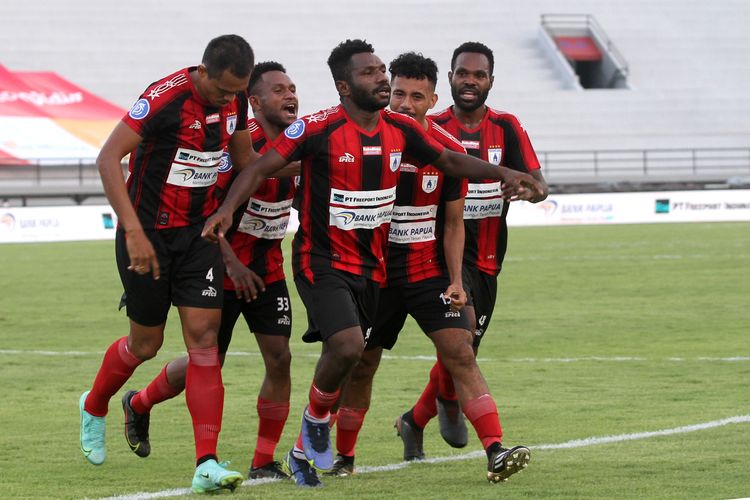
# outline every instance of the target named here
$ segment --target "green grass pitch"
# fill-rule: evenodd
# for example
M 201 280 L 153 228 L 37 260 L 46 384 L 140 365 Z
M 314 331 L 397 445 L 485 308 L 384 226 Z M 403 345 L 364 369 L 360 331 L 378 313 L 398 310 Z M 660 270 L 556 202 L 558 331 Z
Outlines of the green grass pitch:
M 425 429 L 425 451 L 430 458 L 455 456 L 462 459 L 366 472 L 347 479 L 324 479 L 324 489 L 304 492 L 306 498 L 733 498 L 750 496 L 750 248 L 750 223 L 696 224 L 512 228 L 497 308 L 480 353 L 480 364 L 499 406 L 507 444 L 523 443 L 533 448 L 530 468 L 504 484 L 490 485 L 485 480 L 486 459 L 461 457 L 482 448 L 473 432 L 468 448 L 456 451 L 440 440 L 435 421 Z M 121 290 L 115 267 L 112 241 L 1 245 L 0 351 L 2 474 L 0 496 L 7 498 L 92 498 L 189 488 L 193 467 L 192 431 L 183 396 L 155 408 L 151 420 L 152 455 L 142 460 L 129 451 L 122 436 L 119 394 L 110 404 L 107 463 L 97 468 L 86 463 L 78 448 L 78 396 L 91 384 L 104 350 L 114 339 L 127 333 L 127 318 L 116 309 Z M 391 427 L 394 418 L 413 404 L 426 380 L 433 347 L 412 321 L 376 378 L 373 403 L 360 436 L 355 463 L 360 467 L 399 464 L 403 447 Z M 251 459 L 257 423 L 255 404 L 263 365 L 245 325 L 239 323 L 224 373 L 226 396 L 219 454 L 245 473 Z M 306 323 L 303 308 L 294 291 L 293 388 L 290 417 L 276 456 L 280 459 L 293 443 L 319 348 L 300 341 Z M 175 312 L 170 316 L 165 344 L 158 358 L 141 366 L 123 390 L 143 387 L 168 360 L 184 352 Z M 706 429 L 577 447 L 543 447 L 581 439 L 652 432 L 715 421 L 745 415 L 745 421 Z M 301 492 L 290 483 L 274 483 L 238 488 L 234 498 L 299 498 Z

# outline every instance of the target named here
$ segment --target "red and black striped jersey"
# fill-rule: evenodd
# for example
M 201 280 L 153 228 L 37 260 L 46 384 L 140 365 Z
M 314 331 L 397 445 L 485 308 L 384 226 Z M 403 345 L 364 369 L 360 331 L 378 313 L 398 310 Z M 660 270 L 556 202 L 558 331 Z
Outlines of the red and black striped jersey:
M 245 206 L 240 208 L 235 215 L 235 223 L 227 238 L 235 254 L 242 263 L 261 277 L 266 285 L 284 279 L 283 260 L 281 245 L 287 229 L 295 189 L 293 177 L 269 178 L 264 181 Z M 257 121 L 253 118 L 248 121 L 248 130 L 251 136 L 255 151 L 262 154 L 271 148 L 272 143 L 265 134 Z M 225 276 L 224 289 L 234 290 L 234 284 L 229 277 Z
M 396 199 L 389 234 L 386 265 L 388 286 L 394 286 L 421 281 L 429 278 L 447 275 L 443 245 L 443 231 L 446 202 L 456 201 L 466 196 L 468 180 L 447 176 L 431 164 L 420 169 L 410 162 L 410 157 L 404 157 L 400 167 L 400 176 L 396 192 Z M 428 133 L 447 148 L 462 153 L 466 152 L 457 140 L 428 119 L 429 128 Z
M 516 117 L 509 113 L 494 110 L 488 107 L 482 122 L 474 129 L 469 130 L 455 117 L 452 106 L 443 111 L 431 116 L 434 121 L 458 139 L 470 155 L 477 157 L 496 165 L 500 165 L 527 173 L 541 167 L 527 134 Z M 496 275 L 500 272 L 507 247 L 507 232 L 506 217 L 509 206 L 501 197 L 501 182 L 492 180 L 470 179 L 464 209 L 465 239 L 464 264 L 490 275 Z
M 402 155 L 409 155 L 423 164 L 432 164 L 444 150 L 444 146 L 430 137 L 415 120 L 405 115 L 382 110 L 376 127 L 370 131 L 364 130 L 351 120 L 341 105 L 298 119 L 274 142 L 274 147 L 281 156 L 290 161 L 301 160 L 301 180 L 295 203 L 299 210 L 300 224 L 293 242 L 293 266 L 295 273 L 302 273 L 312 283 L 316 273 L 331 267 L 381 283 L 386 280 L 384 254 L 393 207 Z
M 247 97 L 243 91 L 226 107 L 214 107 L 199 95 L 190 78 L 192 67 L 181 70 L 150 85 L 122 121 L 143 138 L 135 151 L 131 152 L 127 185 L 130 199 L 144 228 L 164 229 L 200 224 L 217 208 L 217 199 L 213 194 L 224 149 L 235 131 L 245 130 L 247 125 Z

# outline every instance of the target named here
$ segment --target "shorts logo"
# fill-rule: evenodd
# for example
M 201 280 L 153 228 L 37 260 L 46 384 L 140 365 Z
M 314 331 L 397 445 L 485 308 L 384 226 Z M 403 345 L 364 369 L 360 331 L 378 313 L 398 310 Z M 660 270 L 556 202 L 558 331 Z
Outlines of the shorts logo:
M 210 286 L 208 288 L 203 290 L 201 294 L 202 296 L 207 297 L 216 297 L 217 293 L 216 289 Z
M 398 169 L 401 163 L 402 153 L 400 152 L 391 152 L 389 161 L 390 161 L 389 165 L 391 172 L 396 172 Z
M 353 163 L 355 162 L 355 158 L 352 154 L 348 153 L 345 153 L 339 157 L 338 160 L 341 163 Z
M 285 315 L 278 319 L 277 324 L 282 325 L 290 326 L 291 324 L 291 320 L 289 316 Z
M 372 331 L 372 327 L 368 327 L 365 333 L 364 340 L 366 341 L 370 338 Z
M 487 152 L 488 162 L 494 165 L 500 165 L 502 157 L 502 148 L 488 148 Z
M 303 135 L 305 128 L 305 123 L 303 119 L 298 119 L 287 127 L 283 134 L 290 139 L 296 139 Z
M 446 318 L 460 318 L 461 316 L 460 312 L 458 311 L 447 311 L 444 316 Z
M 237 120 L 237 116 L 235 115 L 229 115 L 231 116 L 227 116 L 226 127 L 226 131 L 229 135 L 233 134 L 236 128 Z
M 129 116 L 135 120 L 139 120 L 145 118 L 148 114 L 150 110 L 150 105 L 147 99 L 140 99 L 133 105 L 129 112 Z
M 231 160 L 229 153 L 223 153 L 218 165 L 218 173 L 224 173 L 228 172 L 232 169 L 232 165 Z
M 442 293 L 441 293 L 439 297 L 443 304 L 446 305 L 450 305 L 451 303 L 451 298 L 446 296 Z
M 437 188 L 439 176 L 437 175 L 424 175 L 422 179 L 422 190 L 426 193 L 432 193 Z
M 487 317 L 486 315 L 482 315 L 477 321 L 480 326 L 484 326 L 487 319 Z

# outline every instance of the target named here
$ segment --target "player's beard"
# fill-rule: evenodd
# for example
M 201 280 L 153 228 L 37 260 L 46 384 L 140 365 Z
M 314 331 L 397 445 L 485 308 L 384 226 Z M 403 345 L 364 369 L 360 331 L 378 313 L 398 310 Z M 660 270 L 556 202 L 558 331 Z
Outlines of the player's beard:
M 389 99 L 382 100 L 376 93 L 380 88 L 376 89 L 371 92 L 359 87 L 351 85 L 351 100 L 361 109 L 368 112 L 375 112 L 385 108 L 389 104 Z
M 472 112 L 478 109 L 484 105 L 487 99 L 490 90 L 489 88 L 484 91 L 479 93 L 476 100 L 471 104 L 467 104 L 462 101 L 459 91 L 455 86 L 451 86 L 451 94 L 455 105 L 465 112 Z

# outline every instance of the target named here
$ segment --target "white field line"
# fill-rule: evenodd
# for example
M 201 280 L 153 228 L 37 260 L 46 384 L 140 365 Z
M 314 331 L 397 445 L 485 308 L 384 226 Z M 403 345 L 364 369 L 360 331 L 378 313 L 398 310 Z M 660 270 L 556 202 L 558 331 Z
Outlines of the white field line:
M 542 363 L 604 362 L 660 361 L 679 362 L 692 362 L 696 361 L 713 362 L 745 362 L 750 361 L 750 356 L 712 357 L 703 356 L 695 357 L 681 357 L 651 358 L 635 356 L 585 356 L 581 357 L 535 358 L 510 358 L 504 359 L 486 358 L 480 357 L 476 359 L 480 362 Z M 0 349 L 0 355 L 73 356 L 103 356 L 104 352 L 88 351 L 62 351 L 32 350 Z M 399 355 L 384 354 L 382 359 L 391 360 L 422 361 L 434 362 L 436 358 L 432 355 L 399 356 Z M 226 356 L 249 357 L 260 357 L 260 352 L 229 351 Z M 319 358 L 319 353 L 301 353 L 294 355 L 298 357 Z M 162 351 L 163 354 L 175 356 L 184 356 L 185 352 L 175 351 Z
M 655 431 L 594 437 L 572 440 L 562 443 L 534 445 L 529 447 L 534 451 L 578 448 L 611 443 L 645 439 L 700 431 L 740 423 L 750 423 L 750 415 L 739 415 L 723 419 L 697 424 Z M 474 459 L 484 457 L 486 453 L 482 450 L 459 455 L 430 458 L 422 461 L 414 462 L 403 462 L 379 466 L 362 466 L 356 467 L 356 473 L 361 474 L 396 471 L 417 464 L 433 464 Z M 187 488 L 182 488 L 152 492 L 144 492 L 108 497 L 101 500 L 143 500 L 178 496 L 190 494 L 191 490 Z M 247 487 L 279 481 L 274 479 L 262 479 L 258 480 L 245 480 L 241 485 Z

